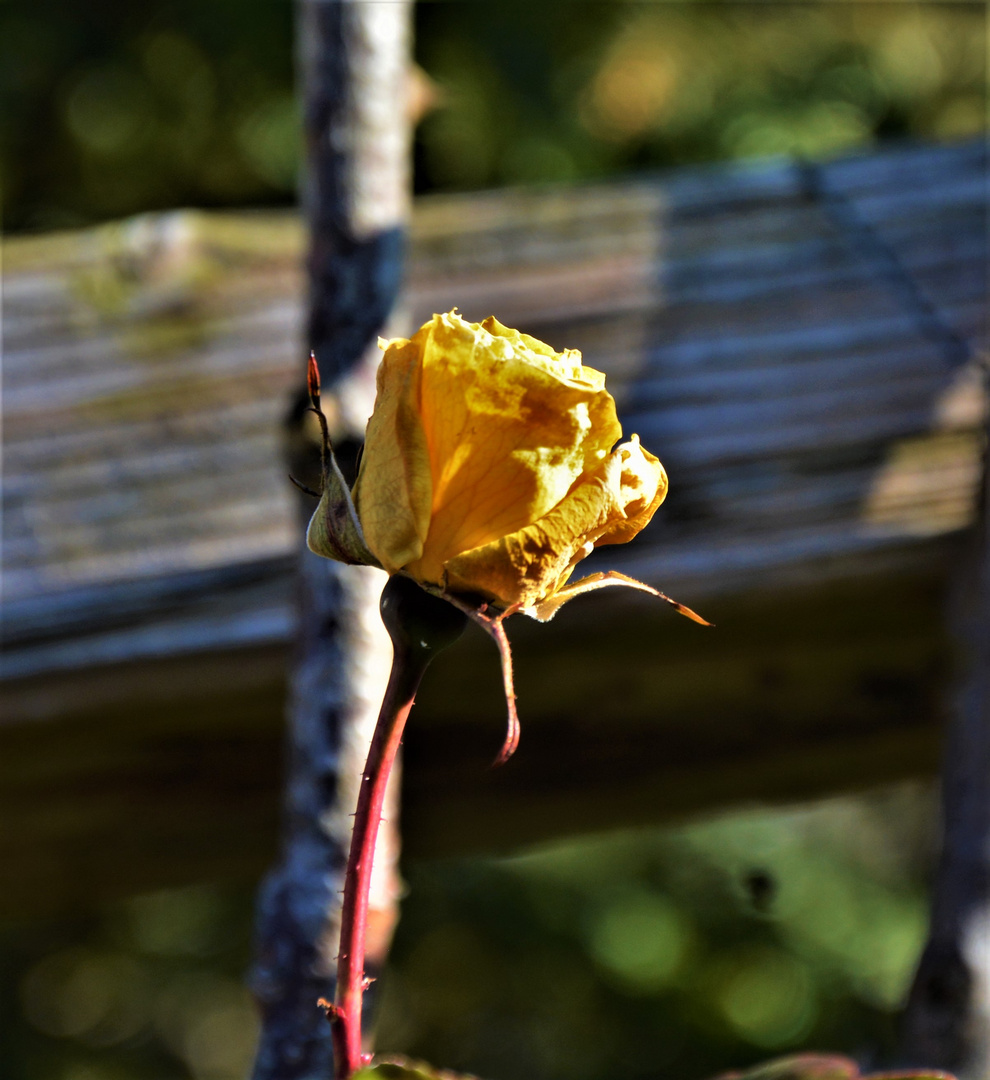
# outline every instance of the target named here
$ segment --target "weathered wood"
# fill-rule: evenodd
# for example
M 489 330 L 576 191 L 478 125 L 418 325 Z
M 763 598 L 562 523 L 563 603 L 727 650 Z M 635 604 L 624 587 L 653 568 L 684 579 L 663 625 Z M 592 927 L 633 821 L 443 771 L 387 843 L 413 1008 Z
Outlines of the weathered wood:
M 808 168 L 690 169 L 624 183 L 421 199 L 414 213 L 406 309 L 412 322 L 456 304 L 472 319 L 492 313 L 605 369 L 625 422 L 669 467 L 672 494 L 651 529 L 629 548 L 604 551 L 595 561 L 643 577 L 706 612 L 719 626 L 708 634 L 639 603 L 604 594 L 567 609 L 549 628 L 515 620 L 524 745 L 503 776 L 461 769 L 459 754 L 486 761 L 500 740 L 501 711 L 494 660 L 485 641 L 468 641 L 430 676 L 410 731 L 406 805 L 410 851 L 492 849 L 613 821 L 652 820 L 750 798 L 798 798 L 886 777 L 935 774 L 939 717 L 934 701 L 948 654 L 940 595 L 974 509 L 984 399 L 972 358 L 986 343 L 986 149 L 972 144 L 892 150 Z M 163 802 L 136 799 L 128 826 L 114 792 L 144 786 L 169 803 L 169 784 L 196 805 L 211 806 L 211 778 L 192 796 L 190 766 L 210 744 L 216 700 L 259 714 L 241 763 L 227 772 L 257 821 L 273 810 L 278 726 L 276 682 L 292 628 L 292 497 L 279 464 L 279 424 L 294 384 L 300 325 L 300 226 L 290 216 L 177 214 L 151 217 L 86 233 L 8 241 L 5 252 L 4 683 L 2 852 L 36 852 L 14 895 L 60 906 L 103 891 L 204 873 L 182 817 L 156 823 Z M 65 790 L 76 791 L 74 837 L 92 837 L 91 856 L 106 873 L 59 875 L 48 853 L 66 848 Z M 263 866 L 271 843 L 223 832 L 226 810 L 204 813 L 233 866 Z M 162 850 L 114 872 L 112 838 L 146 819 Z M 99 785 L 79 773 L 77 732 L 99 730 L 103 729 Z M 635 765 L 635 783 L 596 765 L 604 733 Z M 116 756 L 143 729 L 145 714 L 162 718 L 126 765 Z M 169 709 L 177 732 L 195 714 L 199 736 L 168 741 Z M 682 714 L 693 743 L 677 757 L 671 747 Z M 42 744 L 53 771 L 43 778 L 27 762 Z M 774 681 L 785 655 L 788 695 Z M 759 679 L 768 670 L 779 706 Z

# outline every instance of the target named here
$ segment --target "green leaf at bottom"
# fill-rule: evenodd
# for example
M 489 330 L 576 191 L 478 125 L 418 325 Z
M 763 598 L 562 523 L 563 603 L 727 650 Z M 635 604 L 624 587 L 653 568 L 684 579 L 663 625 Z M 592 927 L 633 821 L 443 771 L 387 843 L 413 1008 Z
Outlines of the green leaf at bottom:
M 798 1054 L 762 1063 L 745 1070 L 722 1074 L 713 1080 L 956 1080 L 951 1074 L 942 1071 L 928 1069 L 884 1072 L 862 1075 L 856 1063 L 849 1059 L 838 1055 Z
M 445 1070 L 441 1070 L 422 1062 L 413 1062 L 398 1058 L 390 1058 L 378 1062 L 371 1066 L 361 1069 L 353 1075 L 352 1080 L 477 1080 L 477 1078 L 464 1074 L 458 1074 Z

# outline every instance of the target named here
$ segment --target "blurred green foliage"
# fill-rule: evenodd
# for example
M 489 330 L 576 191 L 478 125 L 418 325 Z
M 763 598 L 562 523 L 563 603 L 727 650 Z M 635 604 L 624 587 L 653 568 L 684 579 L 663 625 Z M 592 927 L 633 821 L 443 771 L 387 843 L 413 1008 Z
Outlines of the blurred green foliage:
M 406 869 L 410 887 L 388 971 L 380 982 L 379 1048 L 497 1080 L 613 1080 L 617 1077 L 692 1080 L 799 1048 L 825 1049 L 881 1061 L 925 933 L 925 873 L 930 857 L 934 796 L 930 788 L 908 788 L 786 812 L 749 811 L 686 827 L 584 838 L 509 858 L 413 864 Z M 240 980 L 249 961 L 252 891 L 203 886 L 140 897 L 68 924 L 10 928 L 2 943 L 1 1075 L 7 1080 L 242 1080 L 256 1035 L 256 1018 Z
M 954 138 L 983 130 L 986 120 L 987 8 L 978 4 L 850 3 L 581 3 L 505 0 L 496 5 L 429 3 L 420 6 L 418 54 L 426 70 L 439 83 L 444 106 L 422 124 L 418 148 L 418 180 L 424 190 L 600 176 L 636 168 L 774 154 L 821 157 L 888 137 Z
M 514 183 L 599 177 L 638 168 L 778 153 L 819 157 L 897 135 L 939 139 L 971 135 L 985 127 L 987 15 L 984 3 L 917 4 L 899 0 L 881 4 L 852 4 L 836 0 L 801 4 L 529 0 L 424 0 L 417 5 L 416 58 L 437 85 L 438 106 L 420 127 L 415 150 L 417 190 L 454 190 Z M 147 7 L 116 0 L 6 0 L 0 7 L 0 76 L 4 101 L 2 143 L 7 230 L 48 229 L 180 205 L 212 207 L 283 204 L 293 201 L 300 143 L 293 91 L 292 4 L 287 0 L 161 0 Z
M 924 867 L 931 847 L 932 792 L 910 788 L 862 799 L 839 800 L 791 812 L 752 811 L 680 828 L 581 839 L 510 859 L 426 864 L 409 868 L 410 890 L 383 987 L 380 1047 L 495 1080 L 610 1080 L 619 1076 L 692 1080 L 800 1048 L 816 1048 L 881 1059 L 892 1043 L 895 1015 L 904 998 L 925 933 Z
M 67 227 L 150 209 L 187 205 L 214 207 L 286 203 L 292 196 L 298 157 L 297 111 L 293 96 L 292 4 L 281 0 L 164 0 L 151 6 L 113 0 L 7 0 L 0 8 L 0 75 L 5 103 L 2 132 L 6 229 Z
M 6 927 L 0 933 L 0 1078 L 11 1080 L 244 1080 L 253 1057 L 257 1028 L 254 1004 L 242 980 L 250 952 L 253 889 L 203 885 L 142 896 L 69 920 Z

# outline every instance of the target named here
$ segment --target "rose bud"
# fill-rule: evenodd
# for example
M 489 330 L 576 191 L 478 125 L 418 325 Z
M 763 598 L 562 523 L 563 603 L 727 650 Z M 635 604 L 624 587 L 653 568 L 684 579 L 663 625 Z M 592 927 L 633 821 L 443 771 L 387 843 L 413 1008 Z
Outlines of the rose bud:
M 353 493 L 348 491 L 330 450 L 324 422 L 324 489 L 306 536 L 311 550 L 326 557 L 383 567 L 390 574 L 401 574 L 460 608 L 492 633 L 502 653 L 511 729 L 501 760 L 510 753 L 517 735 L 507 642 L 500 622 L 518 610 L 544 621 L 575 595 L 609 585 L 626 585 L 657 595 L 700 624 L 706 621 L 653 588 L 616 572 L 596 573 L 567 585 L 575 566 L 597 546 L 628 542 L 648 524 L 667 493 L 667 477 L 660 461 L 641 446 L 636 435 L 625 442 L 604 374 L 583 365 L 578 350 L 560 351 L 489 318 L 480 324 L 468 323 L 454 311 L 435 316 L 411 338 L 379 342 L 385 352 L 377 376 L 377 396 Z M 314 362 L 309 383 L 317 413 L 319 384 Z

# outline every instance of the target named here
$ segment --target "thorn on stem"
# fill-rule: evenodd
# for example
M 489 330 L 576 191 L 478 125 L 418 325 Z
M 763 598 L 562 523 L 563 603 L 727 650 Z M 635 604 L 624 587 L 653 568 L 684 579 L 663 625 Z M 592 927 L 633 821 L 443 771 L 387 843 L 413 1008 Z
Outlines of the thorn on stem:
M 343 1018 L 343 1012 L 337 1005 L 325 998 L 322 997 L 317 1000 L 317 1006 L 323 1010 L 328 1021 L 332 1022 Z
M 320 493 L 299 481 L 292 474 L 288 474 L 288 478 L 294 486 L 304 493 L 318 499 L 321 497 Z

